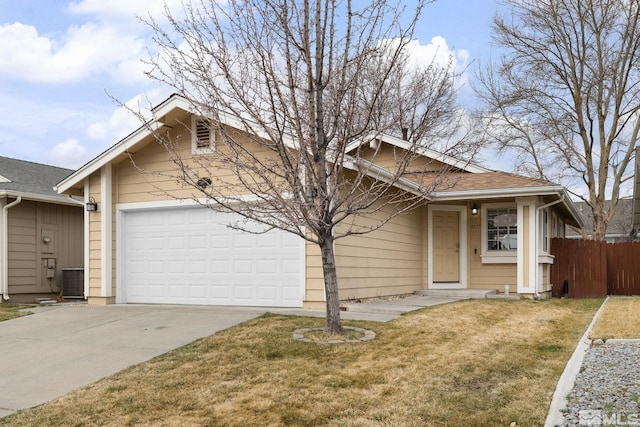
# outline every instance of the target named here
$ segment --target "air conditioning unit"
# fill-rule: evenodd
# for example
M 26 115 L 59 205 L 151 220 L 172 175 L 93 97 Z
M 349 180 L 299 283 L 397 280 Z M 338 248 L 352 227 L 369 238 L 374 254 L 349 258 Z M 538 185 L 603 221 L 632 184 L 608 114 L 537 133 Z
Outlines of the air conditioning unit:
M 64 298 L 84 298 L 84 268 L 62 268 L 62 292 Z

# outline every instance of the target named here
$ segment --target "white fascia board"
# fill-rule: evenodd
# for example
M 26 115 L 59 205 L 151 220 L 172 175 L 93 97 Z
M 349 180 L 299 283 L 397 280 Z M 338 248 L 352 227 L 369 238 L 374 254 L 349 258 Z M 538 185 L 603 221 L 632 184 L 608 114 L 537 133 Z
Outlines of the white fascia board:
M 571 199 L 566 189 L 563 188 L 562 193 L 564 197 L 563 203 L 571 213 L 574 218 L 580 227 L 581 229 L 585 225 L 581 215 L 578 210 L 575 204 Z
M 500 188 L 496 189 L 451 191 L 440 192 L 436 191 L 434 193 L 434 199 L 445 201 L 449 200 L 472 199 L 484 199 L 500 197 L 513 197 L 534 196 L 560 194 L 565 190 L 561 187 L 557 186 L 543 186 L 541 187 Z
M 53 189 L 61 194 L 73 187 L 75 185 L 83 181 L 95 172 L 100 170 L 105 164 L 109 163 L 127 151 L 133 148 L 141 141 L 152 133 L 160 129 L 164 124 L 158 121 L 154 121 L 139 128 L 131 134 L 119 142 L 112 146 L 104 152 L 90 161 L 85 165 L 56 185 Z M 150 132 L 149 128 L 153 129 Z
M 55 204 L 64 205 L 77 206 L 81 206 L 85 205 L 80 201 L 67 196 L 68 198 L 43 195 L 33 193 L 29 193 L 7 190 L 0 190 L 0 198 L 9 197 L 14 198 L 20 196 L 24 202 L 26 200 L 32 201 Z
M 359 162 L 365 163 L 367 164 L 362 166 L 367 168 L 366 175 L 371 178 L 387 182 L 391 181 L 395 176 L 388 170 L 363 159 L 356 159 L 348 157 L 343 160 L 343 166 L 348 169 L 356 171 L 360 170 L 361 167 L 357 164 Z M 393 186 L 408 192 L 412 194 L 425 197 L 428 201 L 432 199 L 425 196 L 421 186 L 405 178 L 399 178 Z
M 379 139 L 382 141 L 409 151 L 413 150 L 420 155 L 439 161 L 453 167 L 455 167 L 471 173 L 481 173 L 492 172 L 492 170 L 488 169 L 462 161 L 451 156 L 436 151 L 423 146 L 417 145 L 396 137 L 382 133 L 371 132 L 364 137 L 356 139 L 355 141 L 347 145 L 346 150 L 347 154 L 364 143 L 368 139 Z

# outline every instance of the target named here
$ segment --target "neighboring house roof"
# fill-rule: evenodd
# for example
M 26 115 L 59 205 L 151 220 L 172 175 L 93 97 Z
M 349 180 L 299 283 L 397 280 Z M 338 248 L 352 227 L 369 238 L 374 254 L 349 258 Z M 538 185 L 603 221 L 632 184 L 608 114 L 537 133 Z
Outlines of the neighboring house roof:
M 64 204 L 71 204 L 75 205 L 79 203 L 71 199 L 67 196 L 58 194 L 53 188 L 56 183 L 73 173 L 73 170 L 0 156 L 0 197 L 15 197 L 20 196 L 25 199 Z
M 619 199 L 616 210 L 612 219 L 608 225 L 605 237 L 611 239 L 629 237 L 633 226 L 632 221 L 632 213 L 633 201 L 631 198 Z M 592 211 L 586 202 L 576 202 L 579 214 L 581 215 L 584 223 L 583 229 L 587 237 L 592 236 L 593 224 L 593 216 Z M 582 237 L 579 230 L 567 229 L 567 237 Z M 604 202 L 605 210 L 609 210 L 611 204 L 610 200 Z

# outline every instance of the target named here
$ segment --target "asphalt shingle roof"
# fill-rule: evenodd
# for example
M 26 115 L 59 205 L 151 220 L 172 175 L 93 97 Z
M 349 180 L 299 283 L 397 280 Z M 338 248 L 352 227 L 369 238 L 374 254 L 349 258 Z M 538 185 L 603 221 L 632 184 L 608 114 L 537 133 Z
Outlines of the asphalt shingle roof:
M 73 170 L 15 159 L 0 156 L 0 187 L 0 191 L 11 191 L 19 193 L 39 195 L 62 198 L 67 198 L 67 196 L 58 194 L 53 188 L 56 184 L 73 172 Z M 10 180 L 10 182 L 3 182 L 2 178 Z
M 498 189 L 530 188 L 556 186 L 559 185 L 549 181 L 527 177 L 511 173 L 499 171 L 493 171 L 482 173 L 457 173 L 453 172 L 448 174 L 430 173 L 409 174 L 405 177 L 415 182 L 425 186 L 430 186 L 435 178 L 440 182 L 435 189 L 439 192 L 468 191 Z

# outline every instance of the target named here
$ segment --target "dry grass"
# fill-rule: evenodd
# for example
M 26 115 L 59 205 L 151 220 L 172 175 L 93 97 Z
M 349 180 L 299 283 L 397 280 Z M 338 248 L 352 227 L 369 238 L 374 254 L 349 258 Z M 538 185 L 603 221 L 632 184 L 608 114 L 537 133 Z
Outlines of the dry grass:
M 634 339 L 640 339 L 640 297 L 611 297 L 606 303 L 604 308 L 599 317 L 590 334 L 590 339 L 595 339 L 599 338 L 605 340 L 611 338 Z
M 20 311 L 22 310 L 31 307 L 30 305 L 26 305 L 9 303 L 0 303 L 0 321 L 8 320 L 30 314 L 32 314 L 26 311 Z
M 268 315 L 227 330 L 126 370 L 47 404 L 0 420 L 0 425 L 19 426 L 91 426 L 95 425 L 218 426 L 506 426 L 515 421 L 519 427 L 543 425 L 553 391 L 565 364 L 602 300 L 497 301 L 497 300 L 459 302 L 425 309 L 389 323 L 344 322 L 376 331 L 377 338 L 366 343 L 329 345 L 299 342 L 292 339 L 292 331 L 304 327 L 321 327 L 323 319 Z

